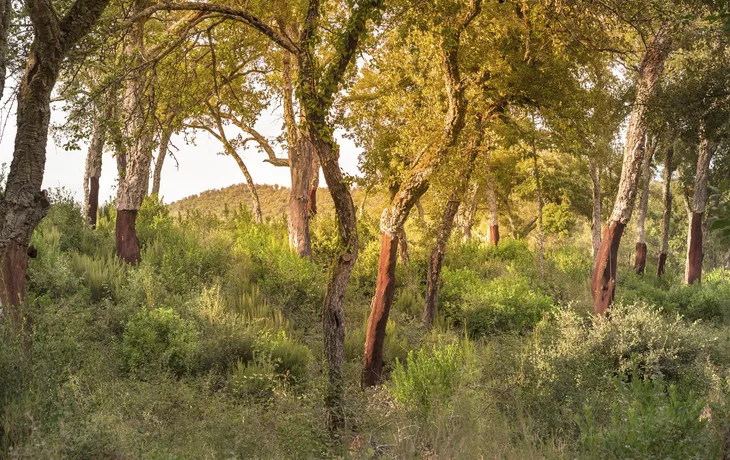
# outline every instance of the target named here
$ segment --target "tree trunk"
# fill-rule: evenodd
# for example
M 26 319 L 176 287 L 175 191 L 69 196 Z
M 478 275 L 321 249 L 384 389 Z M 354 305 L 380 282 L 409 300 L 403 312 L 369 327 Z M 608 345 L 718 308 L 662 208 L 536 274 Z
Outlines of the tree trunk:
M 167 155 L 172 134 L 172 130 L 169 126 L 165 126 L 161 132 L 160 143 L 153 173 L 153 181 L 151 193 L 159 198 L 160 189 L 161 175 L 165 159 Z
M 495 191 L 494 178 L 488 164 L 486 173 L 487 177 L 487 192 L 488 214 L 488 241 L 493 246 L 497 246 L 499 242 L 500 236 L 498 218 L 498 206 Z
M 627 131 L 621 176 L 615 204 L 605 230 L 594 266 L 591 285 L 594 302 L 594 311 L 596 315 L 606 315 L 614 297 L 616 280 L 616 259 L 623 230 L 630 219 L 636 197 L 639 175 L 644 155 L 643 141 L 646 135 L 647 128 L 646 115 L 649 101 L 653 95 L 664 68 L 664 63 L 669 51 L 669 35 L 670 29 L 663 25 L 652 40 L 644 56 L 640 69 L 635 100 L 632 110 Z
M 544 275 L 544 248 L 543 225 L 543 199 L 542 195 L 539 171 L 537 154 L 534 137 L 532 143 L 533 170 L 536 186 L 536 190 L 538 205 L 538 217 L 537 221 L 538 231 L 538 253 L 539 271 L 541 279 Z
M 674 167 L 672 163 L 674 150 L 673 142 L 668 148 L 665 155 L 664 164 L 664 170 L 663 199 L 664 209 L 661 226 L 661 237 L 660 246 L 657 269 L 657 276 L 662 276 L 665 272 L 666 261 L 669 250 L 669 239 L 671 216 L 673 197 L 671 193 L 671 179 Z
M 102 170 L 102 161 L 105 142 L 106 130 L 106 125 L 107 121 L 111 115 L 108 109 L 101 113 L 95 106 L 92 133 L 92 137 L 87 154 L 85 167 L 84 182 L 83 186 L 84 190 L 84 213 L 87 224 L 93 229 L 96 227 L 99 198 L 99 182 Z
M 467 202 L 462 202 L 460 209 L 460 223 L 464 241 L 472 240 L 472 229 L 474 224 L 478 201 L 479 181 L 475 181 L 471 184 Z
M 106 6 L 106 1 L 78 0 L 61 19 L 48 2 L 28 2 L 26 9 L 34 30 L 34 39 L 31 45 L 24 74 L 20 83 L 17 102 L 17 128 L 13 155 L 4 195 L 0 202 L 0 254 L 2 258 L 2 273 L 0 289 L 0 299 L 15 328 L 21 333 L 30 322 L 20 307 L 25 297 L 25 284 L 27 269 L 28 245 L 34 230 L 48 211 L 50 204 L 45 192 L 41 191 L 46 159 L 46 150 L 50 117 L 50 97 L 67 53 L 92 27 Z M 2 18 L 2 25 L 7 24 L 7 19 Z
M 647 246 L 645 240 L 645 221 L 648 208 L 649 195 L 649 191 L 651 180 L 651 162 L 656 146 L 655 141 L 651 141 L 647 139 L 648 149 L 642 164 L 641 179 L 640 183 L 641 189 L 641 195 L 637 212 L 637 232 L 636 251 L 634 269 L 637 274 L 643 275 L 646 266 Z
M 316 154 L 312 156 L 311 183 L 309 188 L 308 201 L 308 211 L 311 218 L 317 214 L 317 193 L 319 186 L 319 175 L 320 167 L 319 160 Z
M 708 180 L 710 163 L 715 147 L 706 137 L 702 126 L 697 167 L 694 181 L 693 194 L 690 204 L 690 208 L 691 216 L 688 233 L 688 253 L 686 265 L 686 280 L 687 284 L 701 283 L 703 255 L 703 218 L 706 210 L 707 196 L 707 184 Z
M 464 126 L 466 109 L 465 86 L 461 77 L 458 61 L 458 54 L 461 33 L 480 11 L 481 4 L 479 0 L 474 0 L 471 5 L 469 13 L 460 20 L 456 28 L 447 28 L 440 42 L 442 68 L 448 96 L 448 107 L 444 122 L 444 130 L 439 143 L 425 154 L 423 160 L 410 170 L 388 208 L 384 211 L 380 221 L 381 239 L 381 250 L 375 296 L 373 300 L 367 330 L 361 382 L 363 387 L 374 386 L 381 381 L 383 368 L 382 353 L 388 316 L 392 303 L 395 286 L 395 254 L 392 246 L 397 243 L 397 236 L 411 209 L 428 188 L 428 181 L 432 172 L 438 167 L 440 162 L 457 143 L 460 134 Z
M 600 180 L 600 170 L 595 158 L 589 158 L 589 171 L 593 186 L 592 189 L 592 200 L 593 204 L 591 229 L 592 239 L 592 254 L 594 262 L 598 253 L 601 241 L 601 224 L 602 202 L 602 196 Z
M 405 228 L 401 228 L 398 234 L 398 239 L 399 243 L 398 246 L 399 250 L 399 254 L 401 262 L 405 267 L 409 267 L 410 255 L 409 246 L 406 232 Z
M 437 309 L 440 284 L 440 276 L 446 248 L 451 235 L 455 219 L 461 204 L 461 199 L 471 179 L 476 160 L 480 150 L 483 138 L 482 119 L 481 113 L 476 115 L 475 137 L 466 150 L 466 168 L 446 204 L 436 236 L 436 243 L 430 255 L 427 274 L 426 294 L 422 319 L 424 326 L 428 329 L 432 328 Z
M 288 213 L 288 230 L 290 247 L 296 250 L 297 254 L 303 257 L 311 257 L 312 253 L 309 225 L 310 213 L 309 205 L 310 189 L 312 178 L 313 155 L 311 142 L 306 135 L 299 130 L 296 120 L 293 102 L 294 94 L 292 72 L 293 74 L 291 55 L 285 52 L 283 59 L 283 98 L 284 118 L 287 131 L 287 137 L 291 186 Z M 318 162 L 322 159 L 318 158 Z
M 149 189 L 149 179 L 152 156 L 153 130 L 150 114 L 152 101 L 147 93 L 149 80 L 146 70 L 141 68 L 145 60 L 144 32 L 146 19 L 138 20 L 130 26 L 125 51 L 131 62 L 131 68 L 136 69 L 126 83 L 123 98 L 125 148 L 126 161 L 124 175 L 119 181 L 117 192 L 117 222 L 116 226 L 117 236 L 117 256 L 128 264 L 137 264 L 141 259 L 140 247 L 136 232 L 136 216 Z M 135 12 L 144 7 L 142 0 L 136 0 L 133 8 Z
M 257 188 L 249 171 L 242 159 L 232 147 L 228 144 L 229 155 L 231 155 L 235 160 L 238 166 L 245 178 L 247 186 L 252 197 L 252 202 L 254 214 L 255 223 L 262 223 L 263 219 L 261 206 L 259 196 L 257 192 Z
M 10 26 L 10 20 L 12 12 L 12 0 L 0 0 L 0 100 L 3 100 L 8 63 L 8 34 Z

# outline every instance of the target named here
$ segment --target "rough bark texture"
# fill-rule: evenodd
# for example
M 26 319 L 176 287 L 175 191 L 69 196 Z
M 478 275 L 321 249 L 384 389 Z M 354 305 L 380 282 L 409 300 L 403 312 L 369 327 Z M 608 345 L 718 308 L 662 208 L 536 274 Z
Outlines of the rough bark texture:
M 374 308 L 368 320 L 367 332 L 365 347 L 371 353 L 366 353 L 363 367 L 362 380 L 362 387 L 377 385 L 381 380 L 383 367 L 383 348 L 388 317 L 395 290 L 395 272 L 398 241 L 398 236 L 381 233 L 381 246 L 375 295 L 373 299 L 373 306 L 382 304 L 383 308 Z
M 106 121 L 104 115 L 95 109 L 94 123 L 92 130 L 92 137 L 87 154 L 85 168 L 84 182 L 83 186 L 84 190 L 84 213 L 87 224 L 94 228 L 96 227 L 99 195 L 99 181 L 102 170 L 102 160 L 105 140 Z
M 0 299 L 18 329 L 22 330 L 25 323 L 24 315 L 19 308 L 25 294 L 25 282 L 27 266 L 27 248 L 33 231 L 47 212 L 50 205 L 45 192 L 41 191 L 46 159 L 46 149 L 50 116 L 50 97 L 60 72 L 62 63 L 68 53 L 82 37 L 89 32 L 107 5 L 107 0 L 77 0 L 67 11 L 65 17 L 59 17 L 50 1 L 27 1 L 25 6 L 34 30 L 34 40 L 30 48 L 24 74 L 20 83 L 17 104 L 17 128 L 13 155 L 4 196 L 0 202 L 0 253 L 2 257 L 2 285 L 0 291 Z M 2 18 L 2 25 L 7 24 L 7 19 Z
M 602 202 L 602 196 L 600 180 L 600 170 L 597 161 L 593 158 L 589 158 L 589 173 L 593 184 L 592 191 L 592 204 L 593 202 L 591 230 L 592 238 L 592 254 L 594 261 L 599 250 L 601 239 L 601 224 Z
M 121 216 L 136 216 L 148 192 L 154 130 L 152 124 L 152 101 L 148 94 L 148 74 L 141 66 L 145 61 L 145 53 L 144 32 L 146 19 L 142 18 L 134 22 L 130 27 L 125 48 L 125 52 L 130 61 L 132 68 L 136 68 L 125 83 L 123 98 L 125 159 L 124 171 L 118 182 L 116 208 L 118 220 Z M 140 259 L 140 250 L 134 227 L 136 220 L 136 218 L 124 218 L 124 223 L 117 222 L 117 231 L 124 231 L 122 235 L 117 234 L 117 253 L 125 262 L 138 263 Z M 145 7 L 145 0 L 135 0 L 132 11 L 137 11 Z
M 291 185 L 288 213 L 288 232 L 290 245 L 301 257 L 311 257 L 312 253 L 309 225 L 310 213 L 309 203 L 310 193 L 310 183 L 312 179 L 313 154 L 311 142 L 305 134 L 300 131 L 297 125 L 294 109 L 293 100 L 294 94 L 291 57 L 290 53 L 284 53 L 282 77 L 283 77 L 283 98 L 284 118 L 287 131 L 288 151 Z M 316 162 L 319 166 L 319 156 Z
M 646 266 L 647 248 L 645 240 L 645 221 L 648 208 L 649 194 L 649 189 L 651 181 L 651 163 L 656 147 L 655 142 L 647 140 L 648 147 L 642 165 L 640 186 L 641 188 L 641 194 L 637 211 L 636 224 L 637 222 L 637 236 L 634 269 L 637 274 L 643 274 Z
M 661 232 L 660 245 L 657 269 L 657 276 L 662 276 L 665 272 L 666 261 L 669 250 L 669 240 L 671 216 L 673 197 L 671 191 L 671 180 L 674 166 L 672 162 L 674 151 L 673 142 L 668 148 L 665 154 L 663 177 L 663 200 L 664 210 L 661 225 Z
M 10 25 L 10 18 L 12 10 L 12 0 L 0 0 L 0 101 L 3 98 L 8 64 L 8 33 Z
M 635 202 L 639 175 L 644 156 L 644 140 L 647 130 L 646 115 L 649 101 L 653 95 L 664 68 L 664 63 L 669 51 L 670 28 L 662 26 L 650 43 L 642 61 L 637 82 L 637 90 L 627 130 L 621 177 L 614 207 L 610 217 L 594 264 L 591 284 L 594 303 L 594 312 L 598 315 L 605 315 L 613 300 L 616 280 L 616 257 L 624 227 L 630 219 Z
M 168 127 L 164 127 L 161 133 L 160 143 L 153 173 L 153 182 L 151 192 L 151 194 L 159 197 L 161 181 L 161 175 L 165 159 L 167 155 L 172 134 L 172 130 Z
M 457 20 L 457 24 L 446 28 L 441 37 L 441 61 L 448 101 L 448 107 L 443 126 L 443 134 L 435 147 L 426 152 L 422 161 L 410 170 L 390 204 L 383 212 L 380 222 L 381 238 L 388 241 L 395 240 L 411 209 L 428 188 L 428 182 L 432 172 L 438 167 L 440 161 L 457 143 L 459 135 L 464 127 L 466 110 L 465 85 L 461 77 L 458 59 L 461 33 L 480 11 L 481 4 L 480 0 L 473 0 L 466 14 Z M 362 374 L 362 383 L 364 387 L 379 384 L 382 367 L 382 350 L 388 316 L 392 302 L 392 296 L 376 295 L 394 289 L 395 279 L 388 274 L 394 271 L 394 267 L 380 264 L 378 270 L 376 293 L 372 305 L 367 331 Z M 391 259 L 384 251 L 390 250 L 390 246 L 383 244 L 381 248 L 380 261 L 395 264 L 395 259 Z
M 688 249 L 686 265 L 686 282 L 689 284 L 700 283 L 701 279 L 703 255 L 703 217 L 706 210 L 707 200 L 707 185 L 709 174 L 710 162 L 715 149 L 715 145 L 706 139 L 703 128 L 701 128 L 701 139 L 696 172 L 694 181 L 693 194 L 690 204 L 691 217 L 688 232 Z
M 137 211 L 131 210 L 117 210 L 116 227 L 116 246 L 117 256 L 122 260 L 127 263 L 134 265 L 138 264 L 141 260 L 139 242 L 136 233 L 136 225 Z

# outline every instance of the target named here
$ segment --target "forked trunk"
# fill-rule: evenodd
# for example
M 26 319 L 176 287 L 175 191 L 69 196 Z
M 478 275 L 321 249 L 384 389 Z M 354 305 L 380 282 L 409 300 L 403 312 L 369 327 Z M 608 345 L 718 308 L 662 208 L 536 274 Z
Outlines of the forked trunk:
M 703 255 L 703 218 L 706 210 L 707 198 L 707 184 L 711 159 L 716 146 L 706 138 L 703 125 L 700 135 L 701 139 L 692 197 L 690 208 L 691 217 L 688 232 L 688 249 L 686 265 L 686 284 L 701 283 Z
M 648 207 L 649 193 L 649 189 L 651 181 L 651 162 L 656 146 L 655 141 L 651 141 L 647 139 L 648 148 L 645 154 L 644 160 L 642 164 L 641 179 L 641 195 L 637 212 L 637 236 L 634 269 L 637 274 L 643 275 L 646 266 L 647 248 L 645 240 L 645 223 Z
M 673 143 L 671 143 L 666 152 L 664 162 L 664 167 L 663 200 L 664 210 L 661 225 L 661 238 L 657 269 L 657 276 L 662 276 L 665 272 L 666 261 L 669 250 L 669 239 L 671 216 L 673 197 L 671 191 L 671 179 L 674 167 L 672 163 L 674 150 Z
M 647 129 L 646 115 L 649 102 L 655 91 L 657 83 L 663 72 L 665 60 L 669 51 L 670 28 L 662 26 L 652 40 L 644 56 L 640 69 L 635 99 L 627 129 L 621 176 L 613 211 L 608 221 L 594 265 L 591 281 L 592 293 L 594 301 L 594 311 L 596 315 L 606 315 L 613 301 L 616 284 L 616 259 L 623 231 L 631 216 L 635 202 L 640 172 L 644 156 L 644 140 Z
M 602 196 L 600 180 L 600 170 L 597 161 L 593 158 L 589 158 L 589 171 L 593 186 L 592 189 L 592 204 L 593 202 L 591 230 L 592 238 L 592 254 L 594 262 L 599 249 L 601 240 L 601 224 L 602 202 Z

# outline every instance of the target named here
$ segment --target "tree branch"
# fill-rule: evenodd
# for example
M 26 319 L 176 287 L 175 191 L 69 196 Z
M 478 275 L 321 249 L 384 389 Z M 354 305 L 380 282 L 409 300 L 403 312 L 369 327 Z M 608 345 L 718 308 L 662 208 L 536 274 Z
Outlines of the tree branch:
M 141 18 L 150 16 L 158 11 L 197 11 L 219 13 L 234 20 L 242 22 L 257 30 L 283 48 L 293 53 L 297 53 L 299 50 L 298 46 L 287 37 L 281 34 L 256 16 L 244 9 L 235 8 L 212 3 L 186 2 L 173 3 L 167 2 L 160 2 L 144 9 L 132 17 L 126 20 L 126 23 L 132 23 Z

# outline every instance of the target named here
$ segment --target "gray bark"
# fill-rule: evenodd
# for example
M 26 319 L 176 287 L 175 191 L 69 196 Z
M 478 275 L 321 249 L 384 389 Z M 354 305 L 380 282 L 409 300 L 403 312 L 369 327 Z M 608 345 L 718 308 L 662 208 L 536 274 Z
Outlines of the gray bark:
M 636 243 L 645 244 L 645 221 L 648 208 L 649 195 L 649 191 L 651 180 L 651 162 L 656 149 L 656 141 L 647 140 L 648 147 L 642 164 L 641 173 L 641 183 L 640 181 L 641 194 L 637 211 L 636 221 L 637 225 L 637 238 Z
M 589 171 L 593 186 L 592 189 L 592 201 L 593 205 L 591 230 L 592 238 L 592 254 L 594 261 L 601 243 L 601 224 L 602 202 L 602 196 L 600 180 L 600 170 L 597 161 L 593 158 L 589 158 Z

